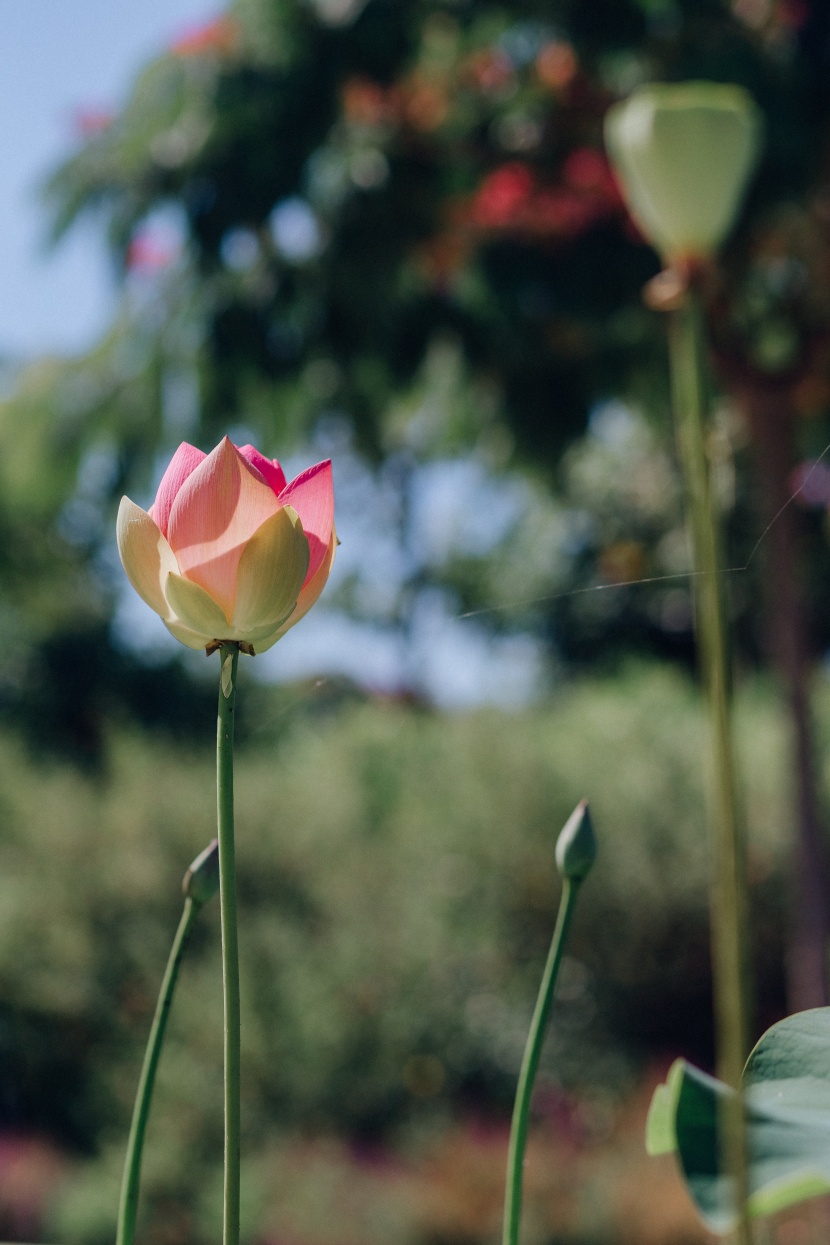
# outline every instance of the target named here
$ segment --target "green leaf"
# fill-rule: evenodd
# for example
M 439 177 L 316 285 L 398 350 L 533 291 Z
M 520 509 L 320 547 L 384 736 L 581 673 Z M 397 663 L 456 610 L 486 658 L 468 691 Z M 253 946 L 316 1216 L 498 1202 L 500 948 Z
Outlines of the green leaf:
M 649 1110 L 646 1125 L 646 1151 L 652 1157 L 676 1151 L 677 1145 L 675 1122 L 678 1095 L 681 1088 L 685 1065 L 683 1060 L 677 1060 L 670 1069 L 666 1084 L 658 1086 L 655 1090 Z
M 830 1192 L 830 1007 L 799 1013 L 780 1022 L 765 1033 L 749 1057 L 743 1076 L 749 1152 L 749 1210 L 754 1217 L 772 1214 L 813 1196 Z M 666 1084 L 657 1087 L 649 1113 L 646 1144 L 651 1155 L 676 1151 L 688 1189 L 709 1229 L 722 1234 L 732 1229 L 736 1216 L 730 1179 L 723 1170 L 718 1139 L 718 1112 L 733 1090 L 680 1059 L 672 1066 Z

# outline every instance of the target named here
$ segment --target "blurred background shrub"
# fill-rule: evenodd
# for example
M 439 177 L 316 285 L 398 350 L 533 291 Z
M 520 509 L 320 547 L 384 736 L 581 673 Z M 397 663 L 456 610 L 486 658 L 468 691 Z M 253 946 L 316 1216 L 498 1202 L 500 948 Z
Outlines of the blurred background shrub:
M 581 1102 L 604 1116 L 603 1137 L 645 1075 L 676 1051 L 710 1061 L 706 839 L 700 774 L 701 724 L 694 689 L 684 677 L 657 668 L 631 667 L 616 680 L 581 682 L 544 709 L 509 714 L 487 709 L 451 718 L 396 702 L 356 699 L 316 706 L 313 688 L 288 728 L 274 728 L 265 712 L 242 750 L 238 772 L 238 822 L 244 1009 L 245 1148 L 260 1201 L 250 1212 L 249 1231 L 314 1194 L 313 1183 L 363 1154 L 383 1197 L 392 1197 L 394 1162 L 413 1164 L 461 1121 L 476 1121 L 503 1160 L 504 1127 L 558 897 L 552 845 L 576 799 L 589 795 L 601 840 L 601 859 L 584 895 L 543 1068 L 540 1117 L 561 1121 Z M 27 762 L 16 741 L 4 738 L 0 948 L 3 1057 L 0 1096 L 7 1122 L 57 1138 L 76 1159 L 52 1211 L 55 1239 L 103 1242 L 111 1237 L 124 1140 L 141 1053 L 178 907 L 182 870 L 212 832 L 212 760 L 208 749 L 174 748 L 122 729 L 110 739 L 109 774 L 92 780 L 64 766 Z M 215 1227 L 221 1160 L 221 1002 L 217 911 L 203 917 L 185 967 L 162 1065 L 149 1142 L 145 1226 L 149 1239 L 210 1239 Z M 741 698 L 739 718 L 749 781 L 754 918 L 761 1022 L 776 1018 L 783 1005 L 782 945 L 787 844 L 781 730 L 767 686 L 757 683 Z M 310 1170 L 284 1176 L 296 1147 L 323 1145 Z M 342 1236 L 347 1241 L 360 1234 L 344 1206 Z M 403 1239 L 421 1239 L 417 1213 L 410 1216 Z M 487 1198 L 499 1201 L 500 1174 Z M 164 1226 L 172 1206 L 179 1228 Z

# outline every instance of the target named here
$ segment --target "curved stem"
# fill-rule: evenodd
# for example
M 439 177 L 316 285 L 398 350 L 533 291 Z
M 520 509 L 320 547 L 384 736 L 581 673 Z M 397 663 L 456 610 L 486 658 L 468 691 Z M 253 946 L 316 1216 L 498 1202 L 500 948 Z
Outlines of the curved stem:
M 134 1107 L 125 1161 L 118 1212 L 116 1245 L 132 1245 L 135 1229 L 144 1139 L 153 1093 L 157 1069 L 176 983 L 188 941 L 199 907 L 190 898 L 186 898 L 181 918 L 175 935 L 161 987 L 145 1054 Z
M 731 718 L 728 640 L 719 526 L 705 449 L 701 318 L 692 292 L 685 306 L 671 314 L 669 341 L 673 397 L 683 473 L 690 512 L 694 551 L 696 628 L 710 720 L 711 771 L 714 868 L 711 903 L 718 1075 L 737 1092 L 721 1126 L 726 1167 L 734 1182 L 738 1217 L 737 1242 L 748 1245 L 752 1238 L 748 1212 L 747 1145 L 741 1077 L 747 1049 L 749 1002 L 746 941 L 747 915 L 745 847 L 739 810 Z
M 507 1173 L 503 1228 L 503 1245 L 518 1245 L 522 1205 L 523 1169 L 533 1088 L 541 1053 L 558 974 L 580 885 L 580 881 L 564 879 L 558 914 L 522 1061 L 512 1119 L 507 1164 Z
M 237 644 L 227 643 L 220 647 L 220 682 L 217 729 L 217 798 L 224 1003 L 224 1059 L 225 1155 L 223 1245 L 239 1245 L 240 1175 L 240 1005 L 234 829 L 233 771 L 234 716 L 237 666 L 239 651 Z

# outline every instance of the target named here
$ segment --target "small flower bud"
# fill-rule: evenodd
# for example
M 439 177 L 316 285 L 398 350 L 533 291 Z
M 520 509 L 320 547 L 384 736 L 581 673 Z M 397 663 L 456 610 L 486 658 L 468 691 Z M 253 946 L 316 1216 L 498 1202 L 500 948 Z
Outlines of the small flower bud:
M 182 887 L 185 896 L 200 906 L 206 904 L 218 891 L 220 878 L 218 840 L 214 840 L 210 845 L 201 852 L 191 864 L 184 877 Z
M 568 819 L 558 838 L 555 853 L 556 864 L 561 875 L 570 880 L 582 882 L 589 873 L 595 860 L 597 849 L 596 840 L 586 800 L 582 800 Z

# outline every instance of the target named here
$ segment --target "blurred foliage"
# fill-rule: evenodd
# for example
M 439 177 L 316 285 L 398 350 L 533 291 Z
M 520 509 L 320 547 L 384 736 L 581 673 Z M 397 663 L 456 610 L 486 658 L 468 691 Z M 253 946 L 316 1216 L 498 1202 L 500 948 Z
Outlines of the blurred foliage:
M 826 306 L 821 149 L 826 128 L 828 44 L 824 6 L 602 3 L 589 7 L 521 0 L 499 3 L 371 0 L 367 3 L 240 0 L 215 22 L 175 44 L 140 76 L 123 111 L 94 132 L 48 187 L 58 233 L 88 207 L 103 208 L 113 249 L 127 269 L 164 268 L 164 256 L 142 230 L 157 210 L 176 206 L 183 234 L 168 285 L 178 307 L 192 297 L 204 434 L 212 438 L 236 417 L 284 437 L 316 416 L 320 400 L 348 410 L 361 448 L 378 455 L 389 448 L 384 416 L 389 394 L 411 377 L 437 335 L 456 336 L 473 366 L 496 380 L 517 445 L 542 469 L 583 426 L 595 397 L 660 384 L 659 336 L 638 292 L 657 264 L 628 222 L 602 150 L 601 121 L 610 102 L 645 78 L 708 77 L 747 85 L 768 116 L 765 161 L 746 220 L 724 259 L 725 339 L 740 339 L 757 365 L 774 373 L 792 365 Z
M 617 1093 L 646 1061 L 669 1050 L 709 1063 L 710 1023 L 706 842 L 698 767 L 701 725 L 694 686 L 666 670 L 635 668 L 619 681 L 578 684 L 549 709 L 510 715 L 488 710 L 449 719 L 391 702 L 321 703 L 289 716 L 279 700 L 243 749 L 238 768 L 239 883 L 243 966 L 245 1151 L 265 1155 L 287 1129 L 336 1134 L 367 1147 L 439 1125 L 468 1111 L 505 1120 L 558 898 L 553 849 L 558 831 L 580 797 L 589 796 L 601 845 L 597 868 L 585 888 L 544 1064 L 546 1086 Z M 123 732 L 112 741 L 110 775 L 93 781 L 68 768 L 26 762 L 18 744 L 6 738 L 0 863 L 0 1009 L 4 1055 L 0 1072 L 0 1125 L 38 1128 L 98 1157 L 68 1184 L 65 1215 L 53 1228 L 57 1240 L 103 1242 L 111 1231 L 117 1178 L 141 1053 L 178 908 L 181 873 L 213 831 L 213 783 L 210 750 L 181 750 Z M 192 1219 L 191 1241 L 211 1238 L 221 1144 L 221 1003 L 217 910 L 205 911 L 180 982 L 148 1145 L 147 1211 L 151 1222 L 173 1205 Z M 776 1018 L 783 1006 L 780 949 L 788 860 L 781 727 L 763 686 L 742 696 L 738 717 L 748 776 L 759 1026 Z

